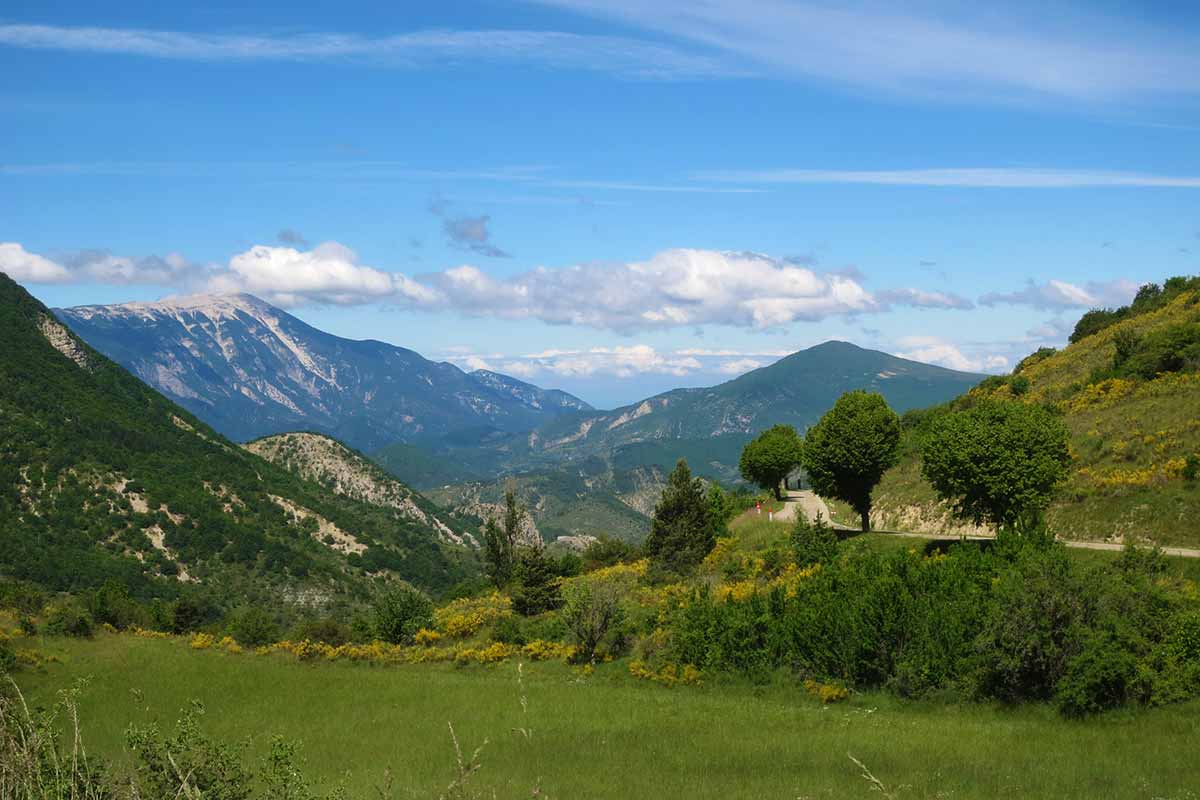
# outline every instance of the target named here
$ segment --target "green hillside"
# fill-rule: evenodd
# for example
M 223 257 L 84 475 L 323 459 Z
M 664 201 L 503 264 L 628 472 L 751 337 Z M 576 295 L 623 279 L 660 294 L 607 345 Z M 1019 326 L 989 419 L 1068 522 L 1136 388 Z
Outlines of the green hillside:
M 923 429 L 933 415 L 986 398 L 1003 398 L 1044 404 L 1060 412 L 1071 434 L 1072 474 L 1048 512 L 1047 521 L 1059 536 L 1070 539 L 1119 541 L 1125 534 L 1149 539 L 1164 545 L 1200 546 L 1200 486 L 1194 477 L 1200 446 L 1200 280 L 1178 278 L 1141 292 L 1132 305 L 1123 309 L 1091 312 L 1082 319 L 1071 344 L 1061 351 L 1041 350 L 1023 361 L 1010 376 L 991 378 L 944 408 L 906 415 L 907 451 L 902 464 L 886 475 L 876 493 L 876 525 L 890 529 L 943 530 L 962 529 L 937 502 L 931 488 L 921 479 L 918 449 Z
M 462 483 L 429 490 L 429 495 L 443 507 L 452 509 L 455 517 L 464 521 L 480 519 L 487 514 L 498 514 L 507 487 L 511 486 L 530 515 L 542 540 L 551 543 L 560 536 L 603 535 L 634 542 L 642 542 L 650 528 L 650 516 L 665 484 L 665 472 L 652 467 L 640 467 L 624 470 L 614 470 L 602 459 L 596 458 L 555 470 L 517 474 L 504 479 Z
M 431 525 L 394 516 L 383 509 L 350 500 L 301 479 L 236 446 L 81 341 L 58 322 L 45 307 L 6 276 L 0 275 L 0 522 L 0 576 L 30 580 L 57 590 L 83 590 L 117 577 L 140 596 L 171 596 L 186 590 L 205 590 L 230 603 L 256 598 L 317 604 L 365 590 L 373 573 L 403 578 L 435 590 L 457 581 L 462 571 Z

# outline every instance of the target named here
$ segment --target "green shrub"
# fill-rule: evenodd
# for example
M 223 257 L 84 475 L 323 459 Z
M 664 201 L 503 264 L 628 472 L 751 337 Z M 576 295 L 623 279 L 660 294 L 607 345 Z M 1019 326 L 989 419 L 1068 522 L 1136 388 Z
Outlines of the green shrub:
M 351 627 L 332 617 L 324 617 L 316 619 L 305 619 L 298 623 L 289 635 L 290 639 L 294 641 L 305 641 L 320 642 L 333 646 L 337 646 L 350 642 L 353 636 Z
M 80 638 L 90 638 L 94 633 L 95 623 L 90 613 L 76 601 L 72 600 L 55 607 L 49 612 L 46 622 L 46 632 L 52 635 L 69 636 Z
M 240 609 L 232 616 L 228 625 L 228 633 L 243 647 L 254 648 L 278 641 L 280 630 L 275 618 L 258 606 L 251 606 Z
M 818 563 L 827 564 L 836 559 L 838 548 L 838 539 L 836 534 L 819 515 L 815 521 L 811 521 L 801 512 L 798 516 L 791 537 L 791 541 L 795 560 L 798 566 L 803 567 Z
M 375 638 L 393 644 L 410 644 L 417 631 L 423 628 L 432 628 L 434 624 L 432 603 L 424 594 L 410 587 L 402 586 L 384 593 L 375 599 L 371 611 L 371 630 Z
M 1007 702 L 1051 699 L 1069 661 L 1078 653 L 1077 628 L 1084 614 L 1082 593 L 1071 572 L 1070 563 L 1061 546 L 1041 548 L 1031 546 L 1023 549 L 1013 564 L 998 576 L 976 646 L 978 668 L 975 678 L 975 688 L 978 695 Z
M 513 645 L 523 645 L 527 643 L 528 639 L 519 618 L 514 616 L 506 616 L 499 619 L 492 625 L 490 638 L 495 641 Z
M 1090 637 L 1084 641 L 1079 652 L 1067 663 L 1065 672 L 1056 687 L 1054 699 L 1059 710 L 1069 716 L 1085 716 L 1122 705 L 1129 699 L 1137 677 L 1138 665 L 1136 657 L 1113 636 L 1104 634 Z
M 613 581 L 592 581 L 582 580 L 567 587 L 563 593 L 564 605 L 560 616 L 573 641 L 579 648 L 577 659 L 585 662 L 594 659 L 600 650 L 613 651 L 617 649 L 619 633 L 627 615 L 624 605 L 624 594 L 620 585 Z
M 606 535 L 602 535 L 585 549 L 582 555 L 584 572 L 588 572 L 620 563 L 633 561 L 640 557 L 640 549 L 630 543 Z
M 0 640 L 0 676 L 4 676 L 7 673 L 15 671 L 17 663 L 14 649 L 9 641 Z
M 540 547 L 522 548 L 514 571 L 515 585 L 512 592 L 513 609 L 523 616 L 534 616 L 556 608 L 560 603 L 559 577 L 556 573 L 554 562 L 547 558 Z

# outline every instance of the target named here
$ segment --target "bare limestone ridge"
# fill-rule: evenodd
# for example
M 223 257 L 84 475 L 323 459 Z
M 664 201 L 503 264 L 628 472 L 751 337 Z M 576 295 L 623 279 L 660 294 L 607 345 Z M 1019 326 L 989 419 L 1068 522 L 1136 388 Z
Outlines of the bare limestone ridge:
M 309 430 L 324 432 L 366 453 L 420 436 L 444 435 L 473 427 L 510 433 L 527 431 L 559 415 L 591 411 L 590 405 L 565 392 L 544 389 L 505 375 L 482 370 L 467 372 L 450 363 L 432 361 L 413 351 L 378 341 L 345 339 L 318 330 L 273 305 L 248 294 L 218 294 L 167 298 L 159 302 L 85 306 L 54 310 L 60 320 L 87 343 L 126 368 L 226 436 L 241 442 L 286 431 Z
M 90 359 L 86 351 L 64 326 L 48 314 L 38 314 L 38 327 L 41 333 L 53 347 L 80 367 L 86 370 L 91 370 Z
M 443 541 L 451 544 L 477 546 L 476 537 L 464 531 L 456 531 L 440 519 L 432 503 L 404 484 L 396 480 L 365 458 L 331 437 L 309 431 L 274 435 L 246 444 L 246 449 L 306 479 L 322 485 L 334 493 L 368 504 L 392 510 L 400 517 L 412 520 L 433 528 Z

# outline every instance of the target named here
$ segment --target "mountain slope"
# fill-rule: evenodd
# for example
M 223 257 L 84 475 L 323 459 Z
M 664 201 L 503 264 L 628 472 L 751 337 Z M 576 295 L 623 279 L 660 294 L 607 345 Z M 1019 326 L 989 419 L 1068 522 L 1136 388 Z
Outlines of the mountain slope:
M 492 372 L 466 373 L 452 364 L 431 362 L 413 351 L 379 342 L 348 340 L 325 333 L 252 296 L 243 294 L 178 298 L 160 302 L 58 309 L 56 313 L 77 335 L 228 436 L 242 441 L 291 430 L 319 430 L 366 451 L 420 436 L 435 436 L 470 427 L 516 431 L 527 430 L 564 412 L 591 409 L 586 403 L 565 393 L 545 390 Z
M 433 528 L 444 542 L 460 545 L 478 545 L 472 533 L 457 530 L 443 518 L 444 512 L 423 496 L 389 475 L 374 463 L 331 437 L 316 433 L 296 432 L 265 437 L 244 445 L 245 449 L 305 479 L 319 484 L 335 494 L 388 510 L 401 520 L 410 520 Z
M 951 518 L 920 475 L 919 437 L 930 417 L 986 397 L 1044 404 L 1060 411 L 1069 431 L 1073 465 L 1069 479 L 1047 512 L 1047 522 L 1055 533 L 1065 539 L 1120 541 L 1126 534 L 1167 545 L 1200 546 L 1200 482 L 1187 479 L 1189 461 L 1200 465 L 1200 348 L 1190 361 L 1182 357 L 1171 370 L 1147 378 L 1113 369 L 1119 341 L 1128 346 L 1160 340 L 1166 332 L 1191 329 L 1200 338 L 1200 281 L 1194 279 L 1168 300 L 1146 312 L 1122 314 L 1116 324 L 1081 338 L 1060 351 L 1042 350 L 1022 362 L 1010 377 L 991 378 L 949 406 L 907 418 L 908 450 L 900 465 L 885 476 L 876 492 L 876 526 L 896 530 L 959 531 L 967 528 Z
M 478 470 L 489 462 L 506 469 L 539 469 L 548 465 L 598 456 L 616 460 L 625 466 L 652 465 L 669 468 L 680 455 L 687 455 L 702 473 L 729 479 L 735 477 L 737 456 L 748 437 L 774 424 L 789 423 L 802 430 L 815 423 L 841 394 L 852 389 L 879 391 L 898 412 L 947 401 L 979 382 L 982 377 L 904 359 L 833 340 L 794 354 L 716 387 L 674 390 L 613 411 L 565 414 L 527 434 L 495 437 L 473 447 L 456 448 L 443 444 L 442 454 L 452 453 Z
M 334 494 L 235 446 L 77 338 L 17 284 L 0 273 L 0 511 L 0 575 L 32 580 L 55 589 L 83 589 L 118 577 L 142 595 L 171 595 L 184 584 L 200 584 L 231 604 L 254 599 L 318 603 L 363 592 L 372 580 L 369 573 L 401 577 L 435 590 L 459 580 L 463 571 L 438 543 L 437 529 Z

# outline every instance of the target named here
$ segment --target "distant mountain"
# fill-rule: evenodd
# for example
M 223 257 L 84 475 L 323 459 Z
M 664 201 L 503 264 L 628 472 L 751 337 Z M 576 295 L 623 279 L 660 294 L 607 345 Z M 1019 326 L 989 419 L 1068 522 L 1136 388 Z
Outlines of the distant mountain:
M 424 504 L 425 518 L 342 496 L 293 474 L 237 446 L 84 343 L 16 283 L 0 273 L 0 528 L 0 576 L 30 580 L 59 591 L 92 588 L 118 577 L 141 596 L 169 596 L 198 585 L 210 596 L 232 604 L 259 601 L 322 604 L 340 597 L 361 596 L 376 580 L 402 578 L 436 591 L 464 577 L 459 552 L 440 543 L 452 538 Z
M 790 423 L 802 431 L 815 423 L 846 390 L 863 389 L 880 392 L 897 412 L 942 403 L 964 392 L 985 377 L 920 363 L 834 340 L 793 354 L 716 387 L 673 390 L 612 411 L 566 414 L 527 433 L 487 439 L 477 446 L 457 448 L 443 442 L 440 456 L 452 455 L 479 472 L 489 463 L 508 470 L 541 469 L 548 465 L 602 456 L 625 468 L 641 465 L 669 466 L 677 457 L 686 456 L 701 473 L 729 479 L 736 475 L 737 455 L 746 439 L 773 424 Z
M 252 296 L 239 294 L 177 298 L 159 302 L 57 309 L 58 317 L 83 339 L 229 437 L 242 441 L 299 429 L 324 432 L 368 452 L 399 441 L 438 436 L 469 428 L 507 432 L 526 431 L 563 413 L 592 410 L 588 404 L 562 391 L 549 391 L 491 371 L 467 373 L 452 364 L 431 362 L 413 351 L 379 342 L 350 340 L 327 334 Z

